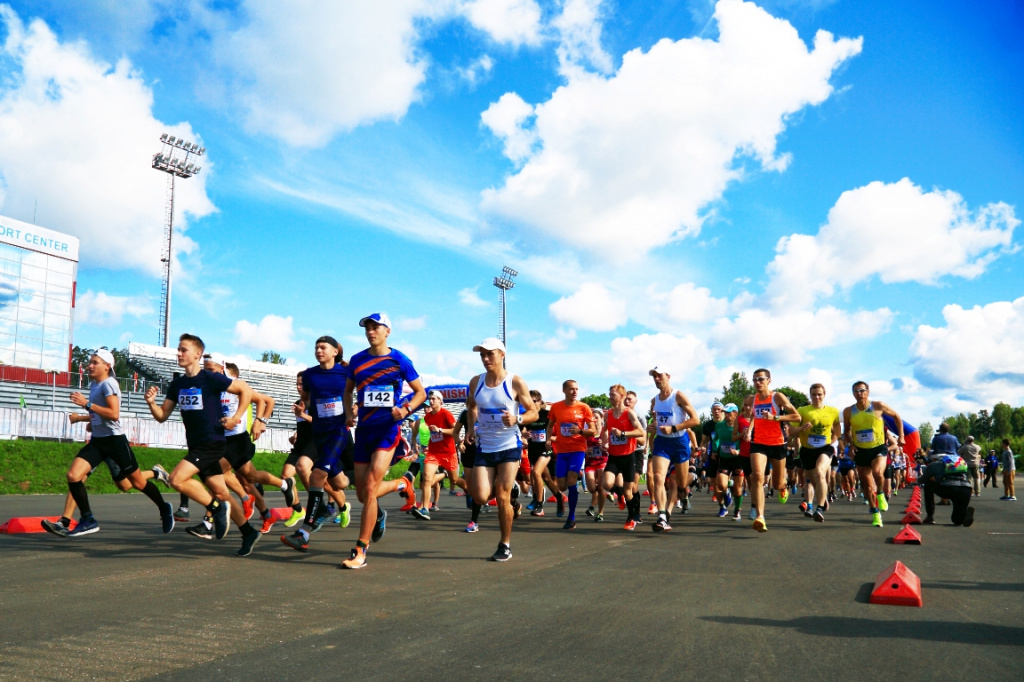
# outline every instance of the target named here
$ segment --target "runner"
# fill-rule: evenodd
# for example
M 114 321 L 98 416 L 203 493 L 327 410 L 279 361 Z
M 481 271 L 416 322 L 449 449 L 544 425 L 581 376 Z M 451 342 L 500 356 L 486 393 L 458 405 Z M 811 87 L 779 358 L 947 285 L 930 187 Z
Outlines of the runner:
M 695 410 L 687 397 L 680 391 L 674 390 L 670 384 L 671 372 L 667 367 L 657 366 L 648 371 L 660 393 L 654 397 L 652 411 L 655 416 L 657 432 L 652 445 L 650 470 L 653 478 L 652 493 L 658 512 L 657 520 L 651 525 L 654 532 L 670 531 L 668 497 L 666 493 L 666 476 L 670 465 L 674 465 L 677 487 L 685 490 L 688 483 L 688 465 L 690 457 L 690 436 L 686 431 L 700 424 Z
M 881 513 L 889 508 L 882 490 L 882 481 L 888 450 L 883 415 L 889 415 L 895 420 L 899 446 L 905 445 L 902 420 L 898 414 L 883 402 L 870 400 L 870 391 L 867 382 L 859 381 L 851 386 L 857 403 L 844 409 L 843 414 L 844 438 L 851 447 L 859 478 L 862 492 L 872 515 L 872 526 L 883 527 Z
M 386 512 L 378 506 L 377 499 L 391 492 L 405 492 L 407 498 L 414 499 L 413 478 L 407 474 L 397 480 L 385 481 L 384 477 L 396 457 L 404 454 L 398 449 L 402 438 L 399 431 L 401 422 L 424 402 L 426 395 L 418 374 L 409 359 L 399 351 L 387 346 L 392 324 L 385 313 L 375 313 L 360 320 L 370 347 L 356 354 L 350 361 L 350 375 L 344 393 L 347 426 L 356 426 L 354 459 L 357 494 L 362 505 L 359 537 L 350 557 L 341 564 L 346 569 L 362 569 L 366 564 L 366 551 L 371 541 L 379 541 L 386 529 Z M 397 406 L 403 383 L 407 383 L 414 393 L 404 407 Z M 358 427 L 353 409 L 354 394 L 358 404 Z
M 431 490 L 446 477 L 450 477 L 453 484 L 467 491 L 466 483 L 458 474 L 458 461 L 456 453 L 455 442 L 452 437 L 457 419 L 443 406 L 443 395 L 438 391 L 431 391 L 428 397 L 429 406 L 421 420 L 428 427 L 429 439 L 423 466 L 420 473 L 422 496 L 421 506 L 412 510 L 413 516 L 430 521 L 431 501 Z
M 238 556 L 248 556 L 261 535 L 244 517 L 240 508 L 231 505 L 220 462 L 225 450 L 225 429 L 233 429 L 245 413 L 251 400 L 251 389 L 242 382 L 234 381 L 225 376 L 202 369 L 201 361 L 205 346 L 199 337 L 187 333 L 181 335 L 177 350 L 177 362 L 184 374 L 172 380 L 162 404 L 156 405 L 157 386 L 151 386 L 144 396 L 153 418 L 162 423 L 169 418 L 175 407 L 180 407 L 189 451 L 170 474 L 170 484 L 176 490 L 202 505 L 211 514 L 216 538 L 221 540 L 227 533 L 229 516 L 236 524 L 244 536 Z M 239 405 L 234 415 L 223 416 L 219 397 L 223 390 L 239 395 Z M 203 483 L 193 480 L 198 473 Z
M 557 458 L 556 463 L 556 479 L 560 491 L 567 493 L 569 504 L 568 517 L 562 529 L 574 530 L 576 526 L 575 513 L 578 501 L 577 483 L 583 468 L 588 438 L 595 436 L 597 432 L 592 426 L 594 418 L 591 408 L 587 404 L 577 400 L 579 390 L 577 381 L 570 379 L 563 382 L 562 386 L 564 399 L 551 405 L 548 418 L 547 437 Z
M 638 525 L 643 523 L 640 511 L 642 502 L 639 484 L 641 476 L 646 470 L 647 463 L 648 421 L 647 416 L 636 413 L 636 406 L 638 402 L 638 397 L 635 391 L 627 391 L 624 405 L 636 414 L 641 425 L 645 432 L 637 438 L 636 447 L 633 453 L 634 461 L 634 474 L 632 484 L 632 491 L 637 511 L 633 519 Z
M 531 515 L 538 517 L 544 516 L 545 484 L 550 489 L 552 494 L 557 500 L 562 498 L 550 466 L 552 460 L 550 447 L 547 438 L 547 429 L 549 412 L 539 391 L 531 390 L 531 397 L 538 408 L 538 418 L 533 422 L 524 424 L 523 432 L 527 442 L 528 458 L 532 472 L 532 484 L 533 500 L 528 506 L 531 511 Z
M 635 475 L 635 463 L 634 454 L 637 449 L 637 438 L 643 435 L 644 427 L 633 410 L 626 406 L 627 393 L 624 386 L 616 384 L 609 388 L 609 396 L 612 406 L 607 412 L 603 436 L 607 443 L 608 458 L 602 479 L 602 497 L 617 485 L 621 486 L 627 512 L 627 520 L 624 526 L 625 530 L 634 530 L 640 517 L 640 498 L 634 495 L 633 486 Z
M 593 437 L 587 438 L 587 449 L 585 453 L 584 470 L 585 488 L 591 495 L 591 501 L 586 515 L 593 517 L 596 522 L 603 522 L 603 517 L 606 495 L 601 489 L 601 482 L 603 478 L 603 473 L 608 461 L 608 455 L 601 438 L 604 428 L 604 412 L 600 408 L 592 409 L 594 420 L 593 427 L 597 435 Z
M 490 336 L 472 349 L 480 355 L 485 372 L 470 380 L 467 395 L 467 437 L 477 442 L 477 466 L 471 484 L 475 504 L 486 505 L 493 494 L 497 501 L 500 530 L 500 539 L 497 549 L 489 560 L 500 562 L 508 561 L 511 557 L 510 543 L 513 520 L 520 515 L 522 506 L 517 500 L 519 489 L 515 479 L 522 455 L 522 444 L 519 431 L 521 423 L 537 421 L 538 413 L 525 380 L 508 372 L 505 367 L 505 345 L 498 339 Z M 520 414 L 520 405 L 525 411 Z
M 325 335 L 315 340 L 314 355 L 319 364 L 300 373 L 303 403 L 311 406 L 312 427 L 317 457 L 309 478 L 306 512 L 303 526 L 290 535 L 281 535 L 281 542 L 303 553 L 308 550 L 310 533 L 319 530 L 328 517 L 325 511 L 324 487 L 328 483 L 339 492 L 348 487 L 350 480 L 348 475 L 353 469 L 353 461 L 346 461 L 347 446 L 350 440 L 350 433 L 346 422 L 343 397 L 350 378 L 349 369 L 343 362 L 342 348 L 335 338 Z M 348 527 L 351 507 L 346 500 L 340 509 L 342 527 Z
M 771 377 L 770 371 L 759 367 L 752 376 L 757 393 L 746 398 L 743 405 L 749 405 L 753 415 L 752 423 L 743 436 L 750 444 L 750 456 L 751 471 L 749 479 L 752 513 L 756 513 L 752 528 L 765 533 L 767 529 L 764 517 L 765 495 L 765 470 L 768 460 L 772 460 L 772 488 L 778 491 L 779 502 L 784 504 L 788 499 L 785 462 L 786 456 L 785 438 L 780 422 L 800 422 L 800 416 L 784 393 L 770 391 Z
M 475 475 L 475 467 L 477 456 L 477 447 L 467 426 L 470 414 L 467 408 L 461 413 L 453 430 L 453 439 L 458 445 L 458 449 L 461 454 L 461 461 L 464 472 L 463 477 L 467 484 L 469 490 L 473 490 L 473 479 Z M 479 516 L 483 507 L 475 502 L 472 494 L 466 494 L 466 505 L 471 511 L 471 519 L 464 530 L 468 533 L 479 532 Z
M 716 433 L 710 442 L 716 444 L 717 470 L 715 483 L 716 497 L 720 507 L 718 515 L 721 519 L 728 515 L 729 505 L 736 501 L 735 514 L 739 520 L 745 473 L 749 468 L 749 456 L 745 460 L 740 454 L 739 434 L 743 431 L 739 423 L 739 409 L 734 403 L 728 403 L 721 408 L 725 419 L 715 424 Z M 732 494 L 729 489 L 730 480 L 732 484 Z
M 58 522 L 42 521 L 42 528 L 55 535 L 74 538 L 98 532 L 100 528 L 92 513 L 84 481 L 101 462 L 106 462 L 114 482 L 120 490 L 125 491 L 134 488 L 143 492 L 159 509 L 164 534 L 169 533 L 174 529 L 173 506 L 165 501 L 152 480 L 155 476 L 167 483 L 166 472 L 158 464 L 153 471 L 141 471 L 119 421 L 121 398 L 120 388 L 113 374 L 115 359 L 108 349 L 99 349 L 92 354 L 85 368 L 91 382 L 88 398 L 76 391 L 70 395 L 71 402 L 86 409 L 86 414 L 69 414 L 70 423 L 88 422 L 92 438 L 79 451 L 67 473 L 69 496 L 74 500 L 74 506 L 66 503 L 63 516 Z M 69 529 L 71 515 L 76 505 L 79 510 L 79 522 L 73 529 Z
M 809 478 L 808 497 L 813 507 L 809 514 L 816 522 L 824 522 L 824 514 L 828 509 L 829 471 L 835 452 L 834 443 L 838 443 L 841 437 L 838 409 L 824 404 L 826 391 L 822 384 L 816 383 L 810 386 L 809 392 L 811 404 L 797 409 L 801 419 L 800 426 L 794 429 L 794 433 L 799 437 L 800 445 L 799 457 L 803 468 Z

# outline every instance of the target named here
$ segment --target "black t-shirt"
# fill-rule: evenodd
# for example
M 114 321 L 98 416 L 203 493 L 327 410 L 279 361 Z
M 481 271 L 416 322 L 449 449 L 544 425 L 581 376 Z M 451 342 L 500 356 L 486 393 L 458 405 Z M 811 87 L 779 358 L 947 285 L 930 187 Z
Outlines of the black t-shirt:
M 462 427 L 461 431 L 464 439 L 468 423 L 469 411 L 468 409 L 460 413 L 457 423 Z M 476 448 L 475 443 L 464 442 L 465 449 L 468 456 L 475 456 Z
M 232 382 L 231 378 L 223 374 L 208 371 L 203 369 L 194 377 L 181 376 L 174 379 L 168 388 L 166 399 L 176 403 L 180 410 L 186 433 L 187 444 L 190 449 L 205 445 L 225 442 L 224 429 L 220 422 L 223 416 L 221 405 L 221 393 L 227 390 Z
M 546 431 L 548 424 L 548 410 L 545 408 L 540 408 L 538 414 L 538 419 L 532 423 L 524 424 L 525 429 L 532 434 L 539 434 L 536 436 L 528 438 L 527 448 L 529 453 L 536 454 L 546 451 L 548 447 L 546 440 Z M 545 440 L 536 440 L 541 437 L 540 434 L 543 434 Z

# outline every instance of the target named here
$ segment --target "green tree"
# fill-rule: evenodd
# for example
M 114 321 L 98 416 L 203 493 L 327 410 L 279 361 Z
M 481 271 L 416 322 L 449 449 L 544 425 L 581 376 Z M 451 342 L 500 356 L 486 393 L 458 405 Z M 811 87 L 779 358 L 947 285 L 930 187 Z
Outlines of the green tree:
M 580 399 L 583 402 L 592 408 L 611 409 L 611 403 L 609 397 L 605 394 L 600 394 L 598 395 L 589 395 Z
M 1018 407 L 1013 410 L 1011 418 L 1011 425 L 1012 435 L 1016 437 L 1024 436 L 1024 407 Z
M 80 370 L 83 374 L 87 372 L 86 367 L 92 355 L 97 349 L 84 349 L 77 345 L 72 348 L 71 371 L 77 374 Z M 111 352 L 114 357 L 115 362 L 114 369 L 114 376 L 124 378 L 132 375 L 132 370 L 128 368 L 127 360 L 128 354 L 126 348 L 122 349 L 110 349 L 105 346 L 101 346 Z
M 280 365 L 286 364 L 286 359 L 279 352 L 271 350 L 266 350 L 261 353 L 260 361 Z
M 755 392 L 752 385 L 743 372 L 734 372 L 731 377 L 728 385 L 722 387 L 722 396 L 720 399 L 724 404 L 734 403 L 739 407 L 747 396 Z
M 1011 423 L 1013 409 L 1009 404 L 1000 402 L 995 405 L 992 412 L 992 433 L 989 435 L 999 438 L 1005 438 L 1009 436 L 1012 430 Z
M 802 392 L 787 386 L 784 386 L 777 389 L 780 393 L 784 394 L 790 401 L 795 408 L 799 408 L 810 404 L 810 401 L 807 395 Z
M 961 442 L 965 441 L 967 436 L 970 435 L 970 429 L 971 423 L 968 417 L 962 413 L 947 418 L 943 421 L 948 424 L 950 429 L 950 433 L 956 436 Z
M 993 427 L 992 417 L 987 409 L 982 409 L 975 415 L 970 415 L 974 417 L 970 432 L 978 440 L 987 440 L 992 437 Z
M 922 447 L 929 447 L 934 434 L 934 428 L 930 422 L 924 422 L 918 426 Z

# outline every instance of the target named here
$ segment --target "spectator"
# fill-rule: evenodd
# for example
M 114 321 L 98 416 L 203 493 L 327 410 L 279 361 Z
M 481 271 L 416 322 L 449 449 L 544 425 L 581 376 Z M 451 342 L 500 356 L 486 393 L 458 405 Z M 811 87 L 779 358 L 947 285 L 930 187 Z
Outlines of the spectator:
M 1015 474 L 1015 462 L 1013 453 L 1008 439 L 1003 439 L 1002 442 L 1003 449 L 1000 462 L 1002 466 L 1003 476 L 1004 496 L 1000 498 L 1001 500 L 1016 501 L 1014 480 Z
M 949 424 L 943 421 L 939 428 L 939 433 L 934 436 L 931 445 L 930 459 L 933 460 L 942 455 L 957 455 L 961 445 L 955 435 L 951 434 Z
M 970 527 L 974 521 L 974 508 L 970 506 L 972 494 L 967 464 L 959 455 L 939 455 L 926 467 L 922 477 L 925 493 L 925 510 L 927 515 L 923 523 L 934 524 L 935 503 L 934 498 L 936 494 L 951 501 L 953 506 L 951 518 L 954 526 Z
M 984 487 L 988 487 L 990 481 L 994 490 L 997 486 L 996 479 L 999 467 L 999 458 L 994 449 L 989 451 L 989 454 L 985 461 L 985 472 Z
M 973 436 L 968 436 L 964 445 L 958 451 L 959 456 L 964 459 L 968 467 L 968 473 L 974 495 L 980 495 L 981 485 L 980 469 L 981 463 L 981 450 L 979 446 L 975 444 L 975 440 Z

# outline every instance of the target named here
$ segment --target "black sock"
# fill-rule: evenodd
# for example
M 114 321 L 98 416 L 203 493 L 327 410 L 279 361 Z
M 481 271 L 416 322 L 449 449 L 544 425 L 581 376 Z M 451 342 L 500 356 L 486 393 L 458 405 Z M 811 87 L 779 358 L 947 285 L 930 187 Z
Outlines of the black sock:
M 624 494 L 622 486 L 615 485 L 612 489 L 613 494 L 618 495 L 616 496 L 621 496 Z
M 270 518 L 271 516 L 271 512 L 269 508 L 260 511 L 261 518 L 266 519 Z
M 80 482 L 69 483 L 68 488 L 80 511 L 80 517 L 91 516 L 91 509 L 89 504 L 87 492 L 84 483 Z
M 247 536 L 258 531 L 247 521 L 243 524 L 239 528 L 243 536 Z
M 292 507 L 293 511 L 299 512 L 303 511 L 301 505 L 296 502 Z
M 211 516 L 218 507 L 220 503 L 217 499 L 213 499 L 210 504 L 206 506 L 206 510 L 208 511 Z
M 472 506 L 471 519 L 474 523 L 478 522 L 479 517 L 481 508 L 481 505 L 475 504 L 475 502 Z
M 179 507 L 187 509 L 189 505 L 189 497 L 182 493 L 180 497 Z
M 66 527 L 70 526 L 71 519 L 65 516 L 61 516 L 60 523 Z
M 308 500 L 304 525 L 312 526 L 316 518 L 323 503 L 323 488 L 308 488 Z
M 142 492 L 150 499 L 163 511 L 165 502 L 159 490 L 155 485 L 152 480 L 148 480 Z
M 282 491 L 285 498 L 286 506 L 295 508 L 298 504 L 297 499 L 295 478 L 293 477 L 284 480 L 287 481 L 287 489 Z

